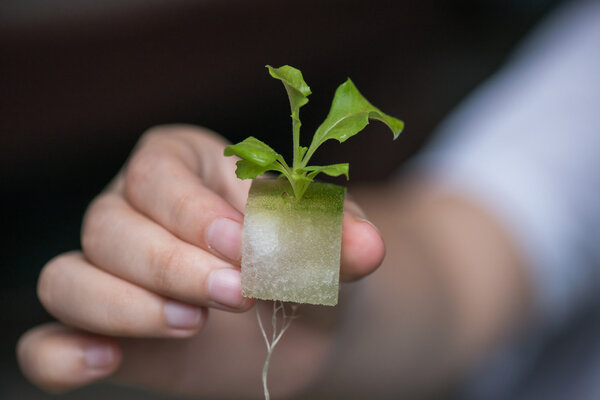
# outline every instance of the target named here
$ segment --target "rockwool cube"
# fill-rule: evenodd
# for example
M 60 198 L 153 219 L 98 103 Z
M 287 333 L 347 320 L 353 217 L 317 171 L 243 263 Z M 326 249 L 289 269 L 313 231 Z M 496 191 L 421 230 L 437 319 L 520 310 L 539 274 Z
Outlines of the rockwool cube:
M 345 188 L 332 184 L 313 182 L 301 199 L 296 199 L 288 180 L 261 179 L 253 181 L 247 201 L 243 230 L 242 255 L 242 292 L 244 296 L 258 299 L 327 305 L 336 305 L 338 300 L 342 223 L 345 192 Z

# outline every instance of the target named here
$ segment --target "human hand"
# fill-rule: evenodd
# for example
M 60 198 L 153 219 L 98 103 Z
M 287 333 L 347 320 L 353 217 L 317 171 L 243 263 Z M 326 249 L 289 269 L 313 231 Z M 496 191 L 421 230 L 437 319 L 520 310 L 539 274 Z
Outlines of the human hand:
M 241 296 L 239 268 L 243 211 L 250 182 L 235 178 L 235 160 L 223 156 L 224 140 L 210 132 L 187 126 L 166 126 L 153 129 L 143 136 L 126 165 L 104 192 L 93 201 L 85 215 L 82 228 L 82 251 L 58 255 L 43 268 L 38 285 L 38 295 L 45 308 L 61 322 L 35 327 L 22 337 L 18 346 L 19 361 L 24 374 L 36 384 L 48 390 L 59 391 L 81 386 L 116 373 L 118 381 L 144 385 L 169 391 L 215 393 L 232 389 L 219 386 L 210 374 L 219 371 L 219 364 L 235 363 L 239 355 L 233 343 L 242 344 L 249 340 L 241 328 L 249 323 L 248 316 L 217 312 L 200 336 L 196 335 L 204 326 L 209 308 L 232 312 L 247 311 L 254 302 Z M 384 252 L 383 242 L 376 229 L 364 220 L 357 205 L 348 200 L 343 225 L 341 278 L 346 281 L 359 279 L 373 271 L 381 262 Z M 205 376 L 204 382 L 180 383 L 192 377 Z M 241 368 L 236 374 L 241 386 L 245 372 Z M 157 373 L 165 370 L 178 371 L 178 379 L 174 380 L 172 373 Z M 186 341 L 174 341 L 175 338 L 192 338 Z M 258 360 L 264 355 L 254 350 Z M 256 369 L 247 373 L 254 378 Z M 210 350 L 221 349 L 217 355 Z

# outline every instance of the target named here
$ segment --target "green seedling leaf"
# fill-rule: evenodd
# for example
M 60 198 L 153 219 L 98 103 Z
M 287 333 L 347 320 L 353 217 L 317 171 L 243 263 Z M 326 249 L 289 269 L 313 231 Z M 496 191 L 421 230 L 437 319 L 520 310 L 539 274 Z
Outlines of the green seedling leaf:
M 370 119 L 381 121 L 389 127 L 396 139 L 404 126 L 403 122 L 382 112 L 367 101 L 358 90 L 352 81 L 349 78 L 346 82 L 339 86 L 335 93 L 330 111 L 326 119 L 318 128 L 314 136 L 308 152 L 310 156 L 325 140 L 334 139 L 343 142 L 352 136 L 360 132 L 368 124 Z
M 315 177 L 320 173 L 324 173 L 329 176 L 336 177 L 341 175 L 345 175 L 347 180 L 349 177 L 349 163 L 342 163 L 340 164 L 336 164 L 324 166 L 310 166 L 300 169 L 304 172 L 308 172 L 307 176 L 311 181 Z
M 307 97 L 311 94 L 311 90 L 304 80 L 301 72 L 297 69 L 288 65 L 277 68 L 275 68 L 268 65 L 266 67 L 272 77 L 279 80 L 283 83 L 289 98 L 290 105 L 293 115 L 296 115 L 299 109 L 309 101 Z
M 266 65 L 271 76 L 281 81 L 285 88 L 288 95 L 291 111 L 291 115 L 293 126 L 292 132 L 293 136 L 293 161 L 292 166 L 294 170 L 299 166 L 302 156 L 299 155 L 302 150 L 300 144 L 300 128 L 301 124 L 299 114 L 300 108 L 308 102 L 308 97 L 312 92 L 304 80 L 302 74 L 299 70 L 288 65 L 277 68 Z
M 316 176 L 321 173 L 336 177 L 344 174 L 348 180 L 348 163 L 323 166 L 307 166 L 308 162 L 317 148 L 328 139 L 335 139 L 342 142 L 361 131 L 371 120 L 381 121 L 389 127 L 396 139 L 404 126 L 403 122 L 380 111 L 365 99 L 350 79 L 337 88 L 328 116 L 315 133 L 309 148 L 300 146 L 300 126 L 299 109 L 307 103 L 311 90 L 304 80 L 301 72 L 297 69 L 287 65 L 277 68 L 266 66 L 272 77 L 281 81 L 287 92 L 292 113 L 293 163 L 289 166 L 281 155 L 260 140 L 250 137 L 237 144 L 225 147 L 224 156 L 236 155 L 242 159 L 236 163 L 237 167 L 236 174 L 240 179 L 253 179 L 269 171 L 276 171 L 289 180 L 296 198 L 300 199 Z
M 299 148 L 299 155 L 300 159 L 302 159 L 306 153 L 308 149 L 307 147 L 301 146 Z
M 251 136 L 247 138 L 243 141 L 237 144 L 227 146 L 224 151 L 224 156 L 230 156 L 235 155 L 256 165 L 262 167 L 266 167 L 270 165 L 278 159 L 283 159 L 282 156 L 265 143 Z
M 276 163 L 272 163 L 271 165 L 264 167 L 246 160 L 240 160 L 236 162 L 236 176 L 240 179 L 254 179 L 270 170 L 275 170 Z

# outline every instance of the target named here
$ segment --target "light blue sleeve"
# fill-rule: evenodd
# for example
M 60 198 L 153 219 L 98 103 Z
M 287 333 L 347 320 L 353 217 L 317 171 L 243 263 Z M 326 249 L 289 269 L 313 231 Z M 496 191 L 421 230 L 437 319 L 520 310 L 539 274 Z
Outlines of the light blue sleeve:
M 559 328 L 600 294 L 600 1 L 584 1 L 569 4 L 543 24 L 520 48 L 504 69 L 471 96 L 441 127 L 434 141 L 416 162 L 416 169 L 423 169 L 448 188 L 467 193 L 494 213 L 516 240 L 528 260 L 535 291 L 535 305 L 544 327 Z

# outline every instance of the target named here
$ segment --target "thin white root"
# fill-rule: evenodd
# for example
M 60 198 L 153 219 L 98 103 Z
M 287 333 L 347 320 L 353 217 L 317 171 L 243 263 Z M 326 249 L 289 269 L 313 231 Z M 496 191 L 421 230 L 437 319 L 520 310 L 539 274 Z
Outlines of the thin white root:
M 258 305 L 255 308 L 259 326 L 267 348 L 267 354 L 262 372 L 262 378 L 265 400 L 270 400 L 270 397 L 267 384 L 267 379 L 269 364 L 274 348 L 281 339 L 286 330 L 290 327 L 292 320 L 296 318 L 296 313 L 298 308 L 298 304 L 290 304 L 291 313 L 289 315 L 286 311 L 285 304 L 280 301 L 274 301 L 271 322 L 272 326 L 271 339 L 269 339 L 261 318 Z M 282 321 L 281 321 L 278 332 L 278 314 L 281 314 Z

